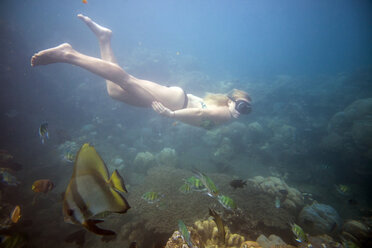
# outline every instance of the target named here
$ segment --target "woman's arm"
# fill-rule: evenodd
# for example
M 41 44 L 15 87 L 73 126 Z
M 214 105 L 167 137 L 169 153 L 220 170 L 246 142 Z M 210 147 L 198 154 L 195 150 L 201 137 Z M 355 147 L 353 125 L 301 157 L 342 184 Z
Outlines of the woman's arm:
M 200 126 L 209 129 L 217 125 L 228 121 L 232 118 L 228 107 L 217 107 L 205 109 L 199 108 L 189 108 L 172 111 L 164 107 L 161 103 L 157 102 L 153 102 L 152 106 L 155 111 L 163 115 L 185 123 L 190 124 L 196 126 Z

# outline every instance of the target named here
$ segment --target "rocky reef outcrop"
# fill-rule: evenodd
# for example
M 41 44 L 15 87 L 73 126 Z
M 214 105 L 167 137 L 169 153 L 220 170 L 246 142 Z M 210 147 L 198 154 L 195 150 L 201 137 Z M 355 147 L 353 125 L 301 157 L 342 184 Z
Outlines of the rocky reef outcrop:
M 275 235 L 269 235 L 268 239 L 264 234 L 259 236 L 256 241 L 250 241 L 240 234 L 232 233 L 229 228 L 225 225 L 225 243 L 223 244 L 221 243 L 221 239 L 218 234 L 218 230 L 216 225 L 213 220 L 198 220 L 191 227 L 187 227 L 190 233 L 191 241 L 194 247 L 217 248 L 217 247 L 234 248 L 255 248 L 286 247 L 290 248 L 295 246 L 288 245 L 279 237 Z M 175 231 L 169 239 L 165 247 L 166 248 L 189 248 L 189 245 L 183 240 L 180 231 Z
M 360 174 L 367 174 L 364 172 L 372 173 L 372 167 L 367 165 L 372 163 L 372 98 L 358 99 L 352 103 L 343 110 L 335 114 L 328 123 L 328 134 L 322 139 L 322 147 L 330 152 L 340 154 L 344 159 L 353 160 L 360 158 L 356 161 L 355 172 L 361 171 Z
M 372 243 L 372 232 L 371 230 L 372 224 L 371 220 L 367 221 L 353 220 L 346 220 L 342 227 L 341 234 L 344 240 L 357 244 L 361 247 L 371 247 Z
M 145 174 L 149 168 L 150 168 L 157 164 L 156 162 L 156 158 L 152 153 L 148 152 L 139 152 L 136 156 L 133 162 L 133 171 Z
M 334 208 L 328 205 L 324 204 L 316 203 L 312 204 L 304 207 L 301 211 L 298 217 L 299 224 L 304 230 L 306 232 L 312 235 L 319 235 L 329 233 L 338 232 L 342 225 L 342 219 Z
M 159 153 L 155 155 L 157 163 L 160 165 L 168 166 L 172 167 L 176 166 L 177 162 L 177 154 L 174 148 L 164 147 Z
M 265 178 L 261 176 L 257 176 L 249 180 L 253 185 L 257 189 L 269 194 L 274 198 L 272 199 L 278 198 L 280 201 L 280 206 L 291 211 L 295 212 L 300 209 L 304 204 L 304 200 L 301 192 L 294 188 L 288 186 L 282 179 L 275 177 L 269 177 Z

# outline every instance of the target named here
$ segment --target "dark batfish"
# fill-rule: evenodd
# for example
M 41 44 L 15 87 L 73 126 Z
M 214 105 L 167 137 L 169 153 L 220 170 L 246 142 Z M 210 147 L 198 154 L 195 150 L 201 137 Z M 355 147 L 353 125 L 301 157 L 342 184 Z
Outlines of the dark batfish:
M 108 170 L 104 162 L 93 147 L 86 143 L 80 149 L 76 157 L 72 175 L 64 195 L 63 212 L 65 221 L 74 224 L 81 225 L 91 232 L 100 235 L 115 235 L 115 231 L 100 229 L 96 224 L 104 221 L 102 220 L 95 220 L 96 216 L 105 212 L 126 213 L 130 207 L 128 203 L 121 193 L 127 192 L 123 180 L 116 169 L 109 179 Z
M 239 188 L 243 188 L 246 184 L 247 186 L 246 181 L 238 179 L 235 180 L 233 180 L 229 183 L 231 187 L 233 187 L 235 189 Z
M 223 223 L 221 218 L 217 213 L 215 210 L 209 208 L 209 214 L 212 218 L 213 216 L 213 220 L 216 224 L 218 231 L 219 243 L 223 245 L 225 244 L 225 235 L 226 235 Z

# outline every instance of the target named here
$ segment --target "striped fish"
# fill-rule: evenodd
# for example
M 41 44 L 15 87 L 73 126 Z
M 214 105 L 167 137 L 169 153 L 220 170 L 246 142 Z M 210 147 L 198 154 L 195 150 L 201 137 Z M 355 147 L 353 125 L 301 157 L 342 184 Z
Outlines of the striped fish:
M 181 233 L 183 240 L 187 243 L 190 248 L 194 248 L 193 244 L 191 240 L 190 233 L 188 230 L 188 229 L 182 220 L 179 220 L 178 222 L 179 232 Z
M 70 180 L 64 195 L 63 211 L 65 222 L 84 226 L 88 230 L 99 235 L 115 235 L 115 231 L 100 229 L 96 224 L 104 221 L 94 218 L 105 212 L 126 213 L 130 207 L 128 203 L 120 193 L 127 192 L 122 179 L 116 169 L 109 179 L 108 170 L 104 162 L 96 151 L 94 147 L 86 143 L 80 149 L 76 157 L 72 176 Z
M 292 224 L 291 225 L 291 229 L 296 238 L 295 240 L 300 243 L 304 242 L 308 242 L 307 236 L 303 230 L 300 226 L 294 223 Z
M 230 197 L 223 195 L 218 195 L 218 197 L 217 197 L 219 202 L 220 202 L 223 207 L 229 210 L 235 210 L 237 208 L 236 204 Z
M 184 194 L 187 194 L 191 192 L 191 186 L 189 184 L 185 183 L 179 188 L 179 191 Z
M 151 192 L 147 192 L 142 195 L 142 199 L 143 199 L 149 203 L 152 203 L 150 204 L 160 201 L 161 196 L 160 194 L 156 192 L 150 191 Z
M 186 179 L 185 178 L 185 183 L 189 185 L 190 185 L 191 188 L 196 191 L 202 191 L 206 189 L 204 185 L 201 180 L 194 176 L 190 177 Z
M 217 188 L 211 178 L 208 177 L 208 176 L 194 168 L 193 171 L 193 172 L 198 179 L 200 180 L 207 190 L 207 194 L 212 197 L 217 197 L 219 193 L 218 189 Z

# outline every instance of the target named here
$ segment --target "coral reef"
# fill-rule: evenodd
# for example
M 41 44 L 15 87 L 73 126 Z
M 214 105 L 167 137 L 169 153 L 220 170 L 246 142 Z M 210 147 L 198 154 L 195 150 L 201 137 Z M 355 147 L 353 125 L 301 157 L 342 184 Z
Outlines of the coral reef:
M 322 142 L 322 146 L 329 151 L 334 152 L 338 152 L 346 158 L 354 158 L 358 156 L 367 161 L 372 161 L 372 141 L 370 138 L 372 135 L 372 121 L 371 117 L 372 113 L 372 98 L 367 98 L 365 99 L 360 99 L 353 102 L 342 111 L 335 114 L 328 123 L 328 135 L 323 138 Z
M 111 160 L 109 165 L 111 169 L 113 168 L 118 170 L 120 171 L 124 169 L 126 165 L 125 164 L 124 160 L 120 157 L 117 156 L 112 159 Z
M 221 163 L 226 162 L 230 160 L 234 154 L 234 151 L 231 140 L 229 138 L 225 137 L 224 137 L 221 142 L 221 143 L 215 151 L 212 158 L 214 161 L 223 162 Z
M 260 248 L 261 246 L 260 247 L 259 243 L 252 241 L 246 241 L 242 243 L 240 248 Z
M 127 201 L 131 203 L 131 212 L 138 217 L 143 224 L 139 226 L 142 232 L 145 230 L 157 233 L 173 233 L 179 219 L 181 219 L 186 223 L 192 223 L 196 220 L 202 218 L 207 214 L 208 206 L 218 201 L 200 192 L 195 192 L 185 195 L 178 191 L 179 187 L 185 182 L 182 180 L 193 175 L 190 171 L 164 166 L 156 166 L 149 169 L 143 183 L 131 188 Z M 143 194 L 150 191 L 159 192 L 163 197 L 157 202 L 153 204 L 149 204 L 141 198 Z
M 306 232 L 312 235 L 317 235 L 329 233 L 334 232 L 339 230 L 342 225 L 342 220 L 338 214 L 335 209 L 328 205 L 316 203 L 306 206 L 302 209 L 298 217 L 299 224 L 304 230 Z
M 219 240 L 217 226 L 213 220 L 206 220 L 202 221 L 198 220 L 194 224 L 193 226 L 188 228 L 191 236 L 191 240 L 195 246 L 200 247 L 211 248 L 218 247 L 221 241 Z M 229 228 L 225 226 L 226 235 L 225 236 L 225 246 L 222 247 L 231 248 L 240 248 L 244 242 L 245 238 L 238 234 L 232 234 L 229 229 Z M 170 239 L 169 239 L 165 248 L 188 248 L 189 246 L 183 241 L 179 232 L 175 231 Z
M 347 220 L 342 227 L 342 228 L 341 234 L 345 240 L 351 241 L 361 246 L 362 247 L 370 247 L 370 246 L 372 242 L 372 232 L 369 226 L 361 221 L 355 220 Z
M 249 137 L 248 140 L 250 140 L 252 142 L 256 142 L 263 138 L 265 135 L 264 129 L 260 123 L 256 121 L 252 123 L 250 123 L 247 127 L 247 132 L 248 130 L 247 136 Z
M 257 238 L 256 242 L 263 248 L 280 247 L 291 247 L 287 245 L 281 238 L 273 234 L 268 237 L 264 236 L 266 235 L 261 235 Z
M 341 244 L 335 241 L 334 240 L 331 236 L 324 234 L 323 235 L 313 236 L 308 236 L 309 242 L 308 244 L 311 244 L 312 247 L 321 247 L 334 248 L 338 248 L 342 247 Z M 300 247 L 302 247 L 301 245 Z
M 218 128 L 207 131 L 205 135 L 202 138 L 204 142 L 205 143 L 210 146 L 216 147 L 222 144 L 223 143 L 225 138 L 231 139 L 229 140 L 233 142 L 233 145 L 237 144 L 243 141 L 244 139 L 244 135 L 247 131 L 246 126 L 245 124 L 238 122 L 234 122 L 227 125 L 219 127 Z
M 200 244 L 200 243 L 204 244 L 206 248 L 209 247 L 214 247 L 219 244 L 220 240 L 219 239 L 217 226 L 213 220 L 206 220 L 202 221 L 198 220 L 194 224 L 189 230 L 191 232 L 191 236 L 196 242 Z M 238 234 L 232 234 L 227 226 L 225 226 L 225 248 L 232 248 L 239 247 L 245 241 L 244 237 Z M 198 233 L 198 237 L 195 237 L 194 233 Z
M 71 152 L 75 154 L 78 150 L 79 149 L 79 145 L 74 141 L 70 141 L 68 140 L 58 146 L 58 149 L 61 154 L 63 154 L 67 152 Z
M 130 188 L 130 192 L 127 199 L 131 206 L 130 214 L 136 216 L 137 220 L 140 224 L 130 227 L 126 235 L 130 235 L 134 239 L 139 234 L 137 241 L 142 238 L 140 233 L 152 233 L 157 236 L 160 234 L 168 234 L 167 239 L 169 238 L 169 234 L 175 230 L 178 220 L 181 219 L 186 223 L 193 223 L 197 220 L 204 219 L 208 213 L 208 207 L 212 207 L 220 212 L 225 224 L 228 225 L 232 233 L 238 233 L 247 237 L 251 240 L 255 240 L 260 234 L 275 234 L 281 236 L 287 243 L 291 238 L 288 221 L 294 221 L 295 215 L 290 213 L 287 209 L 281 208 L 275 208 L 273 196 L 257 188 L 250 182 L 245 188 L 237 190 L 232 189 L 229 185 L 232 177 L 221 174 L 208 174 L 216 184 L 223 194 L 232 198 L 236 203 L 238 209 L 234 211 L 224 209 L 217 200 L 208 196 L 202 192 L 193 192 L 189 194 L 182 194 L 178 189 L 184 183 L 184 179 L 193 175 L 191 171 L 168 166 L 152 166 L 148 171 L 141 184 L 136 184 Z M 164 195 L 159 201 L 153 204 L 149 204 L 140 197 L 147 191 L 154 191 Z
M 170 166 L 172 167 L 176 166 L 177 162 L 177 155 L 175 149 L 170 148 L 166 147 L 167 148 L 163 148 L 157 155 L 156 153 L 156 160 L 159 165 Z
M 232 248 L 268 248 L 275 247 L 290 248 L 294 248 L 294 246 L 288 245 L 279 237 L 275 235 L 270 235 L 268 238 L 264 235 L 260 235 L 256 241 L 248 241 L 244 236 L 237 234 L 231 233 L 230 229 L 226 225 L 225 228 L 226 233 L 225 236 L 225 244 L 221 244 L 221 240 L 219 239 L 217 227 L 213 220 L 203 220 L 205 221 L 198 220 L 192 226 L 188 228 L 194 247 L 217 248 L 217 247 Z M 165 247 L 166 248 L 190 248 L 187 244 L 182 238 L 180 231 L 175 231 L 169 239 Z
M 257 176 L 252 179 L 248 180 L 258 189 L 271 195 L 273 198 L 278 197 L 280 200 L 282 207 L 287 209 L 291 211 L 295 211 L 302 207 L 304 203 L 303 197 L 301 193 L 296 189 L 288 186 L 282 179 L 275 177 L 269 177 L 265 178 L 260 176 Z
M 156 159 L 154 155 L 152 153 L 148 152 L 138 152 L 133 162 L 133 171 L 145 174 L 149 168 L 156 165 Z

